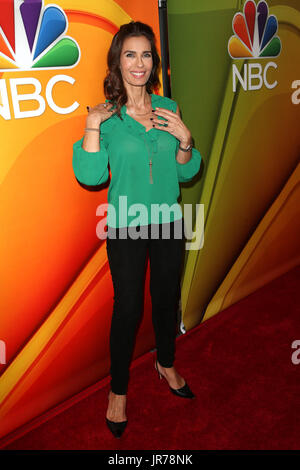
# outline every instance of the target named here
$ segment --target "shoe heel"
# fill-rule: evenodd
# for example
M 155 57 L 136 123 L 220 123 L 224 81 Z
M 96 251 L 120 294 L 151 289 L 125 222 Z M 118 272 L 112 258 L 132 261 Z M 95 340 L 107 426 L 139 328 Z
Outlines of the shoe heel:
M 157 370 L 159 377 L 159 379 L 162 379 L 162 376 L 158 369 L 157 364 L 157 360 L 156 358 L 155 365 L 155 369 Z

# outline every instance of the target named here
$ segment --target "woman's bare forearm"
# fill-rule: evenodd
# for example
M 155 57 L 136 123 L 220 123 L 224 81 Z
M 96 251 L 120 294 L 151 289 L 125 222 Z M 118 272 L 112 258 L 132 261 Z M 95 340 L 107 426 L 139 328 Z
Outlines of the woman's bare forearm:
M 100 151 L 100 130 L 99 132 L 93 131 L 85 131 L 84 140 L 83 138 L 82 147 L 83 149 L 88 152 L 95 152 Z
M 191 158 L 192 156 L 192 150 L 185 152 L 181 150 L 179 147 L 176 157 L 176 159 L 178 163 L 183 164 L 187 163 Z M 188 145 L 192 143 L 192 139 L 190 135 L 185 139 L 186 140 L 180 142 L 180 145 L 184 146 L 182 147 L 187 147 Z
M 91 119 L 87 118 L 86 123 L 86 127 L 83 141 L 82 146 L 83 149 L 88 152 L 96 152 L 100 151 L 100 124 L 99 120 Z M 89 129 L 96 129 L 94 130 L 87 130 Z

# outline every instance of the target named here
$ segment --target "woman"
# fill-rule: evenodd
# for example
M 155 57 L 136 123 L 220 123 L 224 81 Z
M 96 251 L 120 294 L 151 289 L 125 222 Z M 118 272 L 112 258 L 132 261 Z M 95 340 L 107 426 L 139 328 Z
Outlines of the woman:
M 77 180 L 88 185 L 99 185 L 108 180 L 109 174 L 107 166 L 109 162 L 112 177 L 108 191 L 107 230 L 107 253 L 114 289 L 114 305 L 110 333 L 111 379 L 106 420 L 108 427 L 116 437 L 120 437 L 127 423 L 126 408 L 126 398 L 129 375 L 129 369 L 137 324 L 142 312 L 146 254 L 149 250 L 151 278 L 150 285 L 152 304 L 152 316 L 157 348 L 157 358 L 155 366 L 160 378 L 164 377 L 173 393 L 184 398 L 195 397 L 186 382 L 173 366 L 176 334 L 176 305 L 180 289 L 180 276 L 184 253 L 183 220 L 181 208 L 177 201 L 179 194 L 179 181 L 189 181 L 199 171 L 201 155 L 191 144 L 191 133 L 181 119 L 177 103 L 169 98 L 152 94 L 153 88 L 159 85 L 158 72 L 160 61 L 155 44 L 155 36 L 150 26 L 134 21 L 123 25 L 113 39 L 107 56 L 108 73 L 104 81 L 105 102 L 89 109 L 84 136 L 73 145 L 73 167 Z M 164 204 L 164 210 L 158 214 L 153 209 L 158 204 Z M 120 197 L 126 198 L 128 211 L 121 207 Z M 170 229 L 170 236 L 166 238 L 161 235 L 167 225 Z

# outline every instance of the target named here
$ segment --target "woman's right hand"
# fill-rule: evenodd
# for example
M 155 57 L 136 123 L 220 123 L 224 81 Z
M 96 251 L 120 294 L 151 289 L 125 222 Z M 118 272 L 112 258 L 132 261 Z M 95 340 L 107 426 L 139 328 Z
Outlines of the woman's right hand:
M 101 123 L 102 122 L 103 122 L 113 115 L 117 111 L 112 111 L 113 104 L 108 102 L 106 103 L 101 103 L 97 105 L 94 107 L 88 107 L 88 114 L 86 122 L 86 127 L 99 127 Z

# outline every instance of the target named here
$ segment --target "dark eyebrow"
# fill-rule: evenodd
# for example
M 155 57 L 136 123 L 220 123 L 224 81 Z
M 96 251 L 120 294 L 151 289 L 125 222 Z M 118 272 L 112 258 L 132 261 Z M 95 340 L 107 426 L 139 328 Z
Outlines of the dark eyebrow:
M 127 50 L 125 51 L 124 52 L 124 53 L 129 52 L 133 52 L 133 53 L 137 51 Z M 150 50 L 144 50 L 146 51 L 142 51 L 145 52 L 153 52 Z

